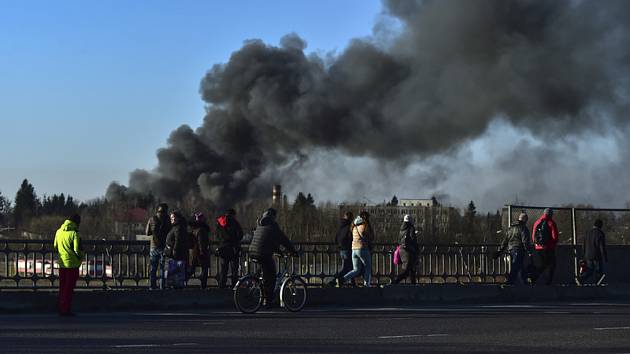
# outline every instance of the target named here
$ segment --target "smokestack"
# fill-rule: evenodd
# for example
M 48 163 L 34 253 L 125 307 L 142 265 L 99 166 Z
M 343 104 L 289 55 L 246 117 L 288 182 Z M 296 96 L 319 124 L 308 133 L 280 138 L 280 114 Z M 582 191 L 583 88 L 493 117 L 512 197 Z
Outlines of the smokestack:
M 282 207 L 282 194 L 281 185 L 273 185 L 272 192 L 272 207 L 278 209 Z

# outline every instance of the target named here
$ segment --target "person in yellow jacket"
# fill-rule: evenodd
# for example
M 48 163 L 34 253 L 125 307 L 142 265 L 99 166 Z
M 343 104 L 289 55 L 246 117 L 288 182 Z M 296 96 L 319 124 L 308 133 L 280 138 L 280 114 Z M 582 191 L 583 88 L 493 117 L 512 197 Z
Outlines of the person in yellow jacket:
M 74 316 L 75 314 L 71 311 L 71 307 L 74 288 L 79 277 L 79 267 L 81 266 L 83 255 L 78 229 L 81 221 L 80 215 L 74 214 L 66 220 L 56 232 L 54 242 L 54 249 L 58 252 L 59 274 L 59 286 L 58 311 L 61 316 Z

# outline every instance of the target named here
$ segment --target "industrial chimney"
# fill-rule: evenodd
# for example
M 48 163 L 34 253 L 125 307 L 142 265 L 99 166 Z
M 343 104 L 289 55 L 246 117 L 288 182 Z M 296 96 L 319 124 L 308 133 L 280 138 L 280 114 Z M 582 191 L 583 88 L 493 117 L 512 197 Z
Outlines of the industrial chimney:
M 272 207 L 278 209 L 282 207 L 282 194 L 281 185 L 273 185 L 272 194 Z

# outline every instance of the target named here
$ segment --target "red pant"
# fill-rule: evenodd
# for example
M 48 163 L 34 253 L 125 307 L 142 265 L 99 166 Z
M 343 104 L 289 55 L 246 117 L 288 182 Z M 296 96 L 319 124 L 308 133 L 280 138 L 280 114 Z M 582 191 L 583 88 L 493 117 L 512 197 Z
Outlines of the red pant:
M 58 310 L 60 314 L 66 314 L 71 312 L 71 308 L 73 293 L 76 283 L 79 277 L 79 268 L 59 268 L 59 289 L 58 306 Z

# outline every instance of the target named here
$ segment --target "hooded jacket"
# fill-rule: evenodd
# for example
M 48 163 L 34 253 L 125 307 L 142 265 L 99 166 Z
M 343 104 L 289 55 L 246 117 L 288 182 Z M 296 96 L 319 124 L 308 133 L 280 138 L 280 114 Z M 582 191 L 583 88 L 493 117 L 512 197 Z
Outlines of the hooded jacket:
M 336 237 L 336 242 L 340 250 L 347 251 L 351 251 L 352 245 L 351 220 L 344 218 L 340 219 L 340 226 L 337 232 Z
M 251 257 L 259 259 L 269 257 L 271 257 L 275 251 L 279 250 L 279 246 L 281 245 L 292 252 L 296 252 L 292 244 L 273 218 L 269 216 L 265 216 L 260 219 L 255 230 L 254 231 L 252 240 L 248 250 Z
M 373 240 L 372 229 L 361 217 L 357 217 L 353 223 L 352 230 L 352 250 L 368 249 L 370 248 L 370 244 Z
M 534 223 L 532 231 L 531 240 L 535 247 L 535 250 L 555 250 L 556 245 L 558 241 L 559 233 L 555 221 L 546 214 L 544 214 Z M 547 221 L 549 229 L 551 233 L 551 237 L 549 241 L 544 245 L 539 245 L 535 243 L 535 239 L 536 229 L 539 223 Z
M 220 215 L 216 220 L 217 222 L 216 227 L 217 237 L 221 243 L 220 247 L 228 246 L 236 248 L 236 247 L 240 247 L 240 244 L 243 237 L 243 232 L 241 227 L 237 220 L 232 216 L 224 215 Z
M 66 220 L 56 232 L 54 242 L 54 248 L 59 252 L 59 268 L 79 268 L 81 265 L 83 253 L 81 249 L 81 241 L 78 232 L 78 225 L 72 221 Z

